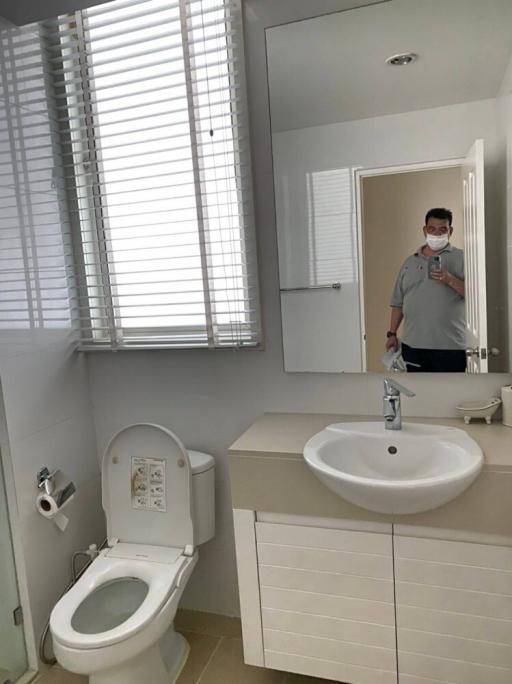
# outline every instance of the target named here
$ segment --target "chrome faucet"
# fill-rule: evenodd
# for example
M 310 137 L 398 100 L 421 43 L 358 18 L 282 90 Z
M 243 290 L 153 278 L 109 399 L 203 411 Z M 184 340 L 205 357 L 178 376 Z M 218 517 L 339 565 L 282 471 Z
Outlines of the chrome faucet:
M 389 378 L 384 378 L 383 412 L 385 424 L 385 428 L 389 430 L 399 430 L 402 428 L 401 412 L 401 392 L 409 397 L 414 397 L 415 393 L 411 391 L 393 379 Z

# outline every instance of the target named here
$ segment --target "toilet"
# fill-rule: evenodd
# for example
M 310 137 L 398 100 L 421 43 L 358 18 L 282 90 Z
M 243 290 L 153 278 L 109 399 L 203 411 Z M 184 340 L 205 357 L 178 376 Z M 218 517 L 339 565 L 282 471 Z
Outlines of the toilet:
M 106 515 L 108 544 L 71 589 L 58 601 L 51 614 L 50 623 L 55 655 L 59 663 L 69 671 L 89 675 L 91 684 L 172 684 L 177 678 L 187 658 L 189 647 L 184 637 L 174 631 L 173 622 L 180 599 L 198 558 L 196 547 L 214 537 L 214 460 L 210 455 L 186 449 L 176 435 L 162 426 L 144 423 L 127 426 L 114 436 L 106 449 L 102 464 L 102 504 Z

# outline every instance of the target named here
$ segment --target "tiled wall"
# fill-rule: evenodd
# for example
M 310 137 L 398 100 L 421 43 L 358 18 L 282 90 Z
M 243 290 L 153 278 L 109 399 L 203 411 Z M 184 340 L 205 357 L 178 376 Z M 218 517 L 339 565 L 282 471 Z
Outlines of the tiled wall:
M 69 581 L 71 553 L 101 539 L 104 535 L 100 496 L 100 484 L 93 419 L 87 383 L 85 358 L 73 351 L 73 335 L 66 277 L 69 239 L 66 233 L 66 220 L 52 164 L 47 162 L 53 151 L 50 114 L 44 110 L 44 103 L 35 110 L 24 103 L 24 88 L 40 87 L 44 102 L 44 81 L 38 70 L 23 71 L 30 61 L 20 57 L 27 35 L 4 28 L 0 34 L 0 375 L 4 398 L 6 423 L 0 441 L 4 456 L 10 455 L 11 468 L 7 468 L 7 485 L 16 495 L 11 497 L 13 523 L 25 571 L 20 574 L 21 590 L 28 597 L 34 634 L 37 640 L 56 600 Z M 60 532 L 52 522 L 42 518 L 35 510 L 36 472 L 43 465 L 60 469 L 75 482 L 78 492 L 66 511 L 70 521 L 65 533 Z

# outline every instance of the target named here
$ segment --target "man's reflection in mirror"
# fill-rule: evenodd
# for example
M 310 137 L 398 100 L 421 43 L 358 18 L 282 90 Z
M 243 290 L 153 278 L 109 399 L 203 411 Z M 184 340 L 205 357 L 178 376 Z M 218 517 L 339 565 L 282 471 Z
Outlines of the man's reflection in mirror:
M 466 371 L 465 336 L 464 266 L 464 252 L 449 243 L 454 229 L 452 222 L 452 212 L 444 208 L 433 208 L 427 212 L 423 229 L 424 241 L 417 251 L 405 260 L 399 271 L 391 299 L 391 321 L 387 336 L 386 349 L 398 348 L 401 342 L 401 350 L 408 372 L 462 372 Z

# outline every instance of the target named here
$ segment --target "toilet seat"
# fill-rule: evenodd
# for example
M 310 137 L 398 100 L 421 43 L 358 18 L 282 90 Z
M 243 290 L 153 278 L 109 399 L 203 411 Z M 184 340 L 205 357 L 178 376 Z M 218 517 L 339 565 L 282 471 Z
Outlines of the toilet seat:
M 94 561 L 78 581 L 60 600 L 52 611 L 50 622 L 53 638 L 64 646 L 79 650 L 97 649 L 113 645 L 126 640 L 143 629 L 158 613 L 161 608 L 168 600 L 174 589 L 179 586 L 183 573 L 194 559 L 183 555 L 183 549 L 168 547 L 156 547 L 137 544 L 116 543 L 113 547 L 102 552 Z M 134 578 L 143 581 L 148 587 L 147 594 L 136 610 L 124 621 L 112 629 L 96 633 L 83 633 L 74 629 L 72 622 L 76 611 L 86 598 L 103 585 L 124 578 Z

